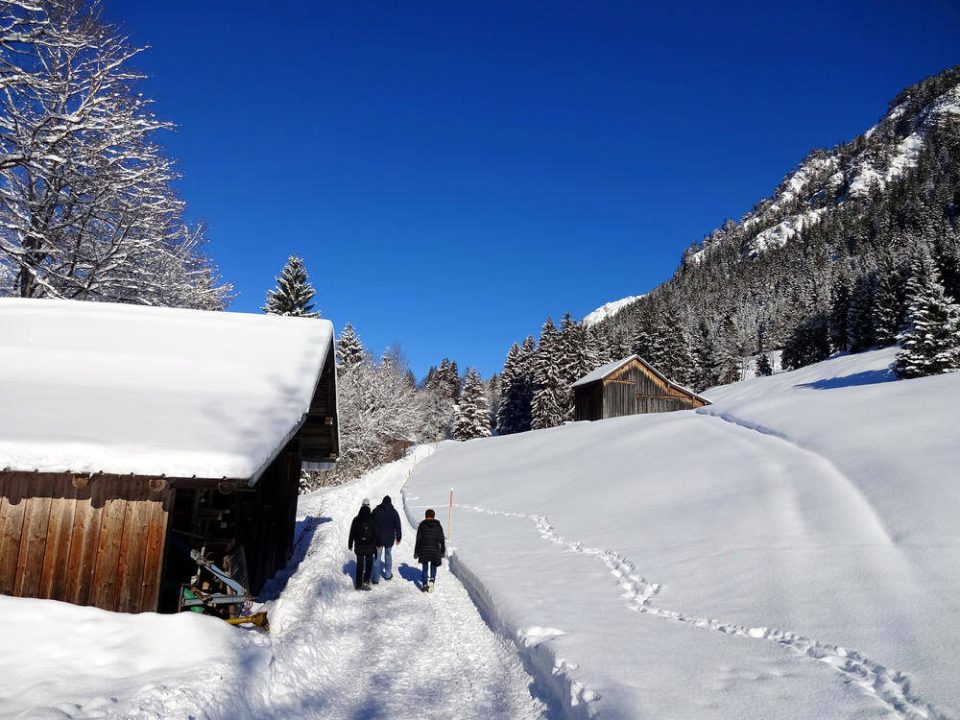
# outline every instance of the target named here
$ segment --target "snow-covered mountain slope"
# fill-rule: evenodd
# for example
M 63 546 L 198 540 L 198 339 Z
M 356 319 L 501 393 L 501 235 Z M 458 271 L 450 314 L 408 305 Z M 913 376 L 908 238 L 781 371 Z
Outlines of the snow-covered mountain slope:
M 862 200 L 884 193 L 888 186 L 916 166 L 932 129 L 960 122 L 960 69 L 954 68 L 907 89 L 892 101 L 887 112 L 878 123 L 853 141 L 830 149 L 813 151 L 777 187 L 772 197 L 761 201 L 737 222 L 729 221 L 686 250 L 683 260 L 684 267 L 697 265 L 709 254 L 726 245 L 731 246 L 745 258 L 753 258 L 770 249 L 781 247 L 805 229 L 820 222 L 830 210 L 850 200 Z
M 454 487 L 451 567 L 463 578 L 492 624 L 517 643 L 535 675 L 550 685 L 570 716 L 682 718 L 950 718 L 960 712 L 960 529 L 960 447 L 955 422 L 960 393 L 960 374 L 894 383 L 888 370 L 892 349 L 836 358 L 792 373 L 756 379 L 711 391 L 714 404 L 700 411 L 630 417 L 468 442 L 437 453 L 416 467 L 406 489 L 408 503 L 442 505 Z
M 589 313 L 581 320 L 586 327 L 590 327 L 617 314 L 621 310 L 625 307 L 641 299 L 643 295 L 628 296 L 615 301 L 609 302 Z

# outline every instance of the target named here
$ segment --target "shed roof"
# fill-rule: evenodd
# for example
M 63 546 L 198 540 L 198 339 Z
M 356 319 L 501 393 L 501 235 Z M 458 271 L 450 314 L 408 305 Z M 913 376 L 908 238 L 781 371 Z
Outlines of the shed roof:
M 585 385 L 605 379 L 634 360 L 638 361 L 671 387 L 683 393 L 700 400 L 706 404 L 711 404 L 709 400 L 687 388 L 674 382 L 638 355 L 634 354 L 623 359 L 609 363 L 595 370 L 569 386 L 573 388 Z
M 256 480 L 273 457 L 299 427 L 309 407 L 333 339 L 333 324 L 325 320 L 59 300 L 0 299 L 0 470 L 123 474 Z

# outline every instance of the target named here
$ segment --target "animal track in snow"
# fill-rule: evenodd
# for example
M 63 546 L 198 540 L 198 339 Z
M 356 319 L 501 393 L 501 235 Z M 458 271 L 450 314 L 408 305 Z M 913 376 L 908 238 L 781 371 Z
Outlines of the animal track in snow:
M 791 631 L 767 627 L 754 627 L 686 614 L 657 607 L 650 603 L 661 587 L 638 573 L 634 564 L 622 554 L 611 550 L 586 546 L 582 542 L 565 538 L 558 534 L 545 516 L 495 510 L 464 504 L 454 504 L 458 507 L 480 513 L 531 521 L 544 539 L 571 551 L 596 557 L 618 579 L 627 607 L 631 610 L 703 629 L 760 641 L 775 643 L 801 655 L 826 664 L 840 674 L 845 681 L 859 687 L 865 694 L 876 699 L 897 716 L 906 720 L 955 720 L 956 716 L 951 712 L 927 702 L 912 691 L 910 678 L 900 671 L 884 666 L 855 650 L 815 640 Z M 599 695 L 575 682 L 571 682 L 571 705 L 598 699 Z M 574 667 L 564 661 L 564 667 Z

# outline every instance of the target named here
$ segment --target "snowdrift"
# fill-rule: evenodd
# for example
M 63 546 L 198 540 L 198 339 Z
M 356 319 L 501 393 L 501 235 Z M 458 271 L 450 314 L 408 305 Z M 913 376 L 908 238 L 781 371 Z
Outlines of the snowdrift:
M 408 505 L 446 507 L 449 488 L 454 487 L 451 568 L 463 579 L 493 625 L 516 641 L 529 668 L 552 692 L 563 714 L 574 716 L 690 718 L 956 717 L 960 702 L 960 532 L 960 446 L 956 424 L 960 374 L 894 383 L 888 369 L 893 349 L 831 359 L 796 372 L 755 379 L 705 393 L 715 404 L 697 411 L 622 418 L 447 446 L 416 467 L 407 487 Z

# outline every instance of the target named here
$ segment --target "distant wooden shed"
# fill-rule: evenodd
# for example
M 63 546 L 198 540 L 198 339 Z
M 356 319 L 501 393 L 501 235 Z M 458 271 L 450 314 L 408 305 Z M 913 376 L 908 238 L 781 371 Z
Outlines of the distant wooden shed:
M 196 568 L 187 554 L 173 547 L 173 536 L 185 543 L 210 542 L 242 552 L 248 587 L 254 592 L 288 560 L 293 544 L 301 463 L 330 464 L 339 452 L 332 324 L 325 320 L 53 300 L 0 299 L 0 594 L 55 599 L 117 611 L 175 610 L 180 585 Z
M 675 383 L 636 354 L 601 367 L 571 385 L 575 396 L 575 420 L 596 420 L 638 414 L 666 412 L 696 408 L 709 404 L 708 400 L 690 390 Z

